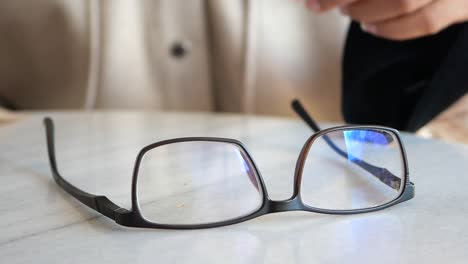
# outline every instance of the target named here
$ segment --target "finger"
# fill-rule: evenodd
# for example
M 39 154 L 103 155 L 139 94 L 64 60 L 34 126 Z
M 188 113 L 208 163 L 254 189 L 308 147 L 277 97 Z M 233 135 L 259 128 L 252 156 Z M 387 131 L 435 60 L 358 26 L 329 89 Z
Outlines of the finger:
M 364 23 L 374 23 L 379 21 L 386 20 L 394 18 L 412 13 L 434 1 L 435 0 L 374 0 L 370 1 L 360 1 L 352 3 L 342 8 L 342 12 L 357 21 Z
M 306 6 L 310 9 L 317 13 L 321 12 L 325 12 L 337 7 L 343 6 L 361 0 L 306 0 Z
M 422 8 L 410 14 L 381 22 L 368 24 L 364 24 L 363 28 L 367 31 L 375 35 L 394 40 L 406 40 L 436 34 L 450 25 L 463 21 L 468 20 L 468 1 L 464 0 L 437 0 Z

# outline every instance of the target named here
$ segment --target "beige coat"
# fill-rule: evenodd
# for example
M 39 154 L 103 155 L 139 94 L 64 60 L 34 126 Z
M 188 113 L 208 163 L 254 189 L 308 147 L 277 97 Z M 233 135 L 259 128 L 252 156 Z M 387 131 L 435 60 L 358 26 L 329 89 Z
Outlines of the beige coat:
M 340 120 L 340 58 L 348 20 L 336 13 L 318 16 L 306 10 L 301 1 L 285 0 L 160 0 L 125 1 L 61 0 L 1 0 L 0 8 L 0 95 L 20 108 L 27 109 L 62 108 L 132 108 L 200 111 L 223 111 L 283 115 L 291 113 L 288 102 L 294 97 L 304 101 L 313 114 L 323 120 Z M 178 42 L 185 52 L 174 55 Z

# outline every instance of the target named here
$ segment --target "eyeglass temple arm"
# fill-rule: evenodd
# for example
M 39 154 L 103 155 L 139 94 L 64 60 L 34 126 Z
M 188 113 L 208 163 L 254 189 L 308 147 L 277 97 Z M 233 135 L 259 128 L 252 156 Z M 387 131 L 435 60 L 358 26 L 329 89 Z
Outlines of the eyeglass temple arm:
M 47 141 L 48 155 L 53 177 L 57 184 L 68 193 L 84 204 L 98 212 L 116 221 L 116 214 L 128 213 L 128 210 L 120 207 L 115 204 L 106 197 L 99 195 L 94 195 L 83 191 L 73 185 L 63 178 L 58 171 L 55 153 L 54 134 L 54 124 L 51 118 L 46 117 L 44 120 L 44 124 L 46 129 L 46 137 Z
M 368 163 L 367 162 L 356 157 L 352 156 L 338 147 L 327 135 L 324 135 L 323 138 L 326 142 L 336 153 L 345 158 L 349 160 L 370 173 L 382 182 L 388 186 L 394 189 L 399 190 L 401 183 L 401 179 L 393 174 L 385 168 L 378 167 Z M 321 129 L 318 125 L 307 112 L 299 101 L 300 100 L 294 99 L 291 104 L 293 109 L 310 128 L 315 132 L 321 131 Z

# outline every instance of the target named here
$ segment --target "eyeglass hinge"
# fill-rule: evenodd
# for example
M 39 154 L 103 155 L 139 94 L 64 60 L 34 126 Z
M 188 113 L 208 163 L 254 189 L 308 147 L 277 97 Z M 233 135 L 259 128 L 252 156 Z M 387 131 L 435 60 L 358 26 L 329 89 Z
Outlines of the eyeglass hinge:
M 124 208 L 118 208 L 118 209 L 114 211 L 115 222 L 121 225 L 126 226 L 132 226 L 133 216 L 133 212 L 128 210 Z

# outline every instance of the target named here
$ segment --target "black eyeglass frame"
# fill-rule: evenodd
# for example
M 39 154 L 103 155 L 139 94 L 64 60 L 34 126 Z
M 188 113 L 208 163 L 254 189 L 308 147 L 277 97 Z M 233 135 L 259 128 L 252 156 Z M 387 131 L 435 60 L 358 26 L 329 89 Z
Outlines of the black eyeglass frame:
M 298 101 L 293 101 L 293 108 L 313 130 L 317 130 L 305 143 L 299 155 L 295 169 L 293 194 L 290 199 L 278 201 L 270 199 L 262 176 L 246 147 L 240 141 L 233 139 L 209 137 L 191 137 L 170 139 L 151 144 L 145 147 L 139 152 L 134 166 L 131 190 L 132 206 L 130 210 L 122 208 L 111 201 L 105 196 L 90 194 L 76 187 L 63 178 L 58 170 L 55 153 L 54 134 L 54 124 L 51 118 L 44 118 L 47 140 L 48 154 L 53 177 L 59 186 L 82 203 L 113 220 L 120 225 L 131 227 L 167 229 L 198 229 L 219 227 L 243 222 L 267 214 L 290 211 L 305 211 L 324 214 L 341 215 L 364 213 L 378 211 L 411 199 L 415 196 L 415 187 L 409 178 L 409 172 L 406 154 L 399 132 L 394 129 L 388 127 L 364 125 L 339 126 L 321 130 L 303 108 Z M 261 189 L 263 200 L 259 209 L 248 215 L 224 221 L 202 224 L 180 225 L 160 224 L 151 222 L 145 219 L 140 210 L 137 191 L 138 174 L 142 158 L 149 151 L 155 148 L 169 144 L 195 141 L 202 141 L 226 143 L 235 145 L 240 148 L 245 155 L 246 160 L 255 173 Z M 317 208 L 306 205 L 301 198 L 301 191 L 302 171 L 310 148 L 315 140 L 320 137 L 326 138 L 327 133 L 346 130 L 373 130 L 384 131 L 395 136 L 398 143 L 403 163 L 403 185 L 399 196 L 390 202 L 377 206 L 363 209 L 343 210 L 333 210 Z M 380 180 L 393 188 L 386 180 L 389 173 L 383 168 L 379 168 L 363 161 L 364 167 L 359 162 L 357 165 L 379 177 L 375 172 L 381 172 L 385 177 Z

